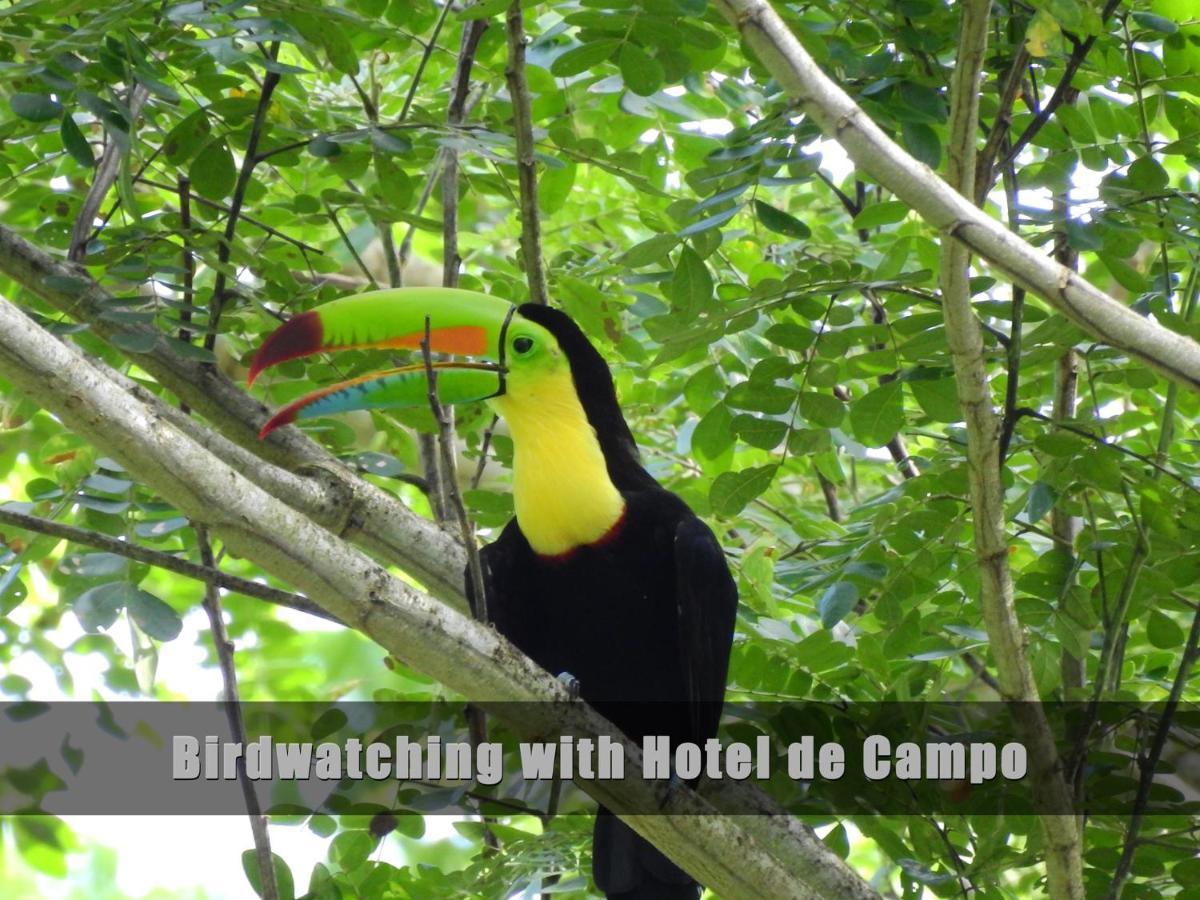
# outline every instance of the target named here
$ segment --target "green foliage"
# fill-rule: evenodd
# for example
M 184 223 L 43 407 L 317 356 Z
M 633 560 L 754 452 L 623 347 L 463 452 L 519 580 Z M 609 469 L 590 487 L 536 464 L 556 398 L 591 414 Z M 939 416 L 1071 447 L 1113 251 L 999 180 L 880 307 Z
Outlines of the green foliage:
M 743 603 L 730 680 L 732 699 L 907 700 L 995 697 L 972 665 L 991 663 L 980 610 L 964 438 L 937 289 L 939 234 L 862 173 L 854 175 L 704 0 L 575 0 L 524 5 L 549 289 L 611 361 L 622 401 L 651 472 L 713 523 L 738 573 Z M 175 352 L 240 376 L 248 354 L 278 320 L 342 293 L 326 276 L 389 282 L 372 242 L 385 228 L 441 269 L 441 193 L 420 205 L 446 147 L 460 153 L 462 285 L 525 300 L 502 0 L 485 0 L 449 14 L 434 38 L 442 7 L 405 0 L 262 0 L 258 3 L 25 0 L 6 9 L 0 39 L 0 217 L 33 243 L 62 257 L 103 149 L 115 147 L 120 175 L 101 207 L 84 265 L 113 292 L 106 322 L 156 326 Z M 981 264 L 972 283 L 994 395 L 1013 428 L 1003 473 L 1016 603 L 1043 698 L 1090 697 L 1104 643 L 1121 640 L 1101 696 L 1162 701 L 1175 675 L 1197 601 L 1200 519 L 1200 401 L 1079 330 L 1033 296 L 1021 300 Z M 1092 3 L 1060 0 L 996 7 L 980 110 L 989 134 L 1000 112 L 1000 88 L 1019 49 L 1032 54 L 1000 153 L 1021 142 L 1010 172 L 1021 202 L 1010 210 L 998 182 L 986 206 L 1047 252 L 1077 256 L 1079 269 L 1140 313 L 1197 339 L 1200 26 L 1190 0 L 1135 0 L 1106 22 Z M 0 667 L 37 657 L 64 696 L 179 696 L 181 686 L 154 680 L 154 661 L 197 641 L 215 668 L 196 584 L 123 558 L 2 527 L 0 539 Z M 299 824 L 328 840 L 328 857 L 309 871 L 280 863 L 280 880 L 314 896 L 504 896 L 523 889 L 586 893 L 588 822 L 507 815 L 498 827 L 505 853 L 487 853 L 476 823 L 461 822 L 456 841 L 428 839 L 417 815 L 383 838 L 360 821 L 316 816 Z M 875 5 L 776 3 L 805 46 L 887 133 L 930 167 L 942 164 L 960 5 L 924 0 Z M 175 509 L 0 382 L 0 499 L 45 516 L 198 560 L 197 534 Z M 1035 821 L 1013 817 L 877 818 L 836 824 L 824 840 L 867 878 L 904 896 L 958 896 L 961 876 L 987 897 L 1035 897 L 1044 850 Z M 439 696 L 443 691 L 351 632 L 316 629 L 257 600 L 225 598 L 245 699 Z M 310 434 L 424 515 L 415 432 L 429 417 L 317 421 Z M 1195 896 L 1197 834 L 1168 821 L 1146 821 L 1128 896 Z M 158 392 L 128 356 L 150 349 L 144 334 L 117 334 L 110 344 L 3 280 L 0 290 L 48 326 Z M 66 824 L 27 817 L 3 823 L 27 869 L 62 878 L 76 852 Z M 512 445 L 501 432 L 468 506 L 487 534 L 512 515 L 506 480 Z M 462 127 L 446 123 L 461 30 L 469 20 L 488 21 L 474 62 L 475 101 Z M 1106 889 L 1128 822 L 1091 817 L 1085 835 L 1088 890 Z M 277 405 L 332 379 L 332 363 L 320 358 L 283 365 L 258 396 Z M 1079 366 L 1079 407 L 1054 426 L 1053 399 L 1070 351 Z M 473 474 L 491 416 L 464 409 L 457 422 Z M 1039 118 L 1075 50 L 1092 39 L 1065 103 Z M 1063 685 L 1063 655 L 1087 656 L 1085 688 Z M 382 354 L 338 359 L 339 378 L 387 364 Z M 1070 545 L 1055 539 L 1052 516 L 1080 521 Z M 264 578 L 247 560 L 221 560 L 228 572 Z M 0 683 L 6 695 L 27 696 L 33 686 L 22 677 Z M 379 859 L 379 842 L 397 846 L 406 868 Z M 148 92 L 141 114 L 130 111 L 132 82 Z M 227 281 L 218 322 L 213 297 L 218 275 Z M 900 436 L 913 468 L 892 457 Z

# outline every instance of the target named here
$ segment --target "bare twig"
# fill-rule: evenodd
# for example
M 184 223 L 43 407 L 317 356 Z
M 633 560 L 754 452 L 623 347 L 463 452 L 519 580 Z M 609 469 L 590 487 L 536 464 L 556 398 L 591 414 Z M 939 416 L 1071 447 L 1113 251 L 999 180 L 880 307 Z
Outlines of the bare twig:
M 94 178 L 73 226 L 68 249 L 68 259 L 73 262 L 81 262 L 85 258 L 87 246 L 97 212 L 117 179 L 124 154 L 120 145 L 110 136 L 106 147 L 96 166 Z M 135 83 L 129 93 L 127 105 L 130 113 L 129 128 L 131 137 L 136 122 L 149 95 L 149 90 L 139 83 Z
M 280 239 L 308 253 L 323 255 L 324 251 L 319 248 L 292 237 L 259 220 L 248 215 L 243 212 L 240 216 L 240 220 L 272 236 Z M 232 211 L 228 206 L 193 193 L 189 193 L 190 200 L 202 206 L 228 214 Z M 145 185 L 167 191 L 178 191 L 178 188 L 166 184 L 142 177 L 138 177 L 134 180 Z
M 1149 753 L 1138 760 L 1140 774 L 1138 786 L 1120 860 L 1114 873 L 1106 896 L 1108 900 L 1117 900 L 1124 882 L 1130 873 L 1138 843 L 1138 838 L 1156 769 L 1170 731 L 1173 718 L 1188 680 L 1192 667 L 1200 656 L 1200 610 L 1193 617 L 1191 628 L 1170 694 L 1161 714 Z
M 178 177 L 178 193 L 180 209 L 182 250 L 181 261 L 184 275 L 182 297 L 183 307 L 180 313 L 181 325 L 178 338 L 185 343 L 190 343 L 191 337 L 190 324 L 192 320 L 194 297 L 194 286 L 196 267 L 192 248 L 192 223 L 190 197 L 190 181 L 184 174 Z
M 439 35 L 448 15 L 454 4 L 446 1 L 429 39 L 424 45 L 422 56 L 415 72 L 399 116 L 399 121 L 403 122 L 407 117 L 410 110 L 418 87 L 429 59 L 435 47 Z
M 521 240 L 522 256 L 532 302 L 549 304 L 549 294 L 541 244 L 540 216 L 530 94 L 526 75 L 525 62 L 527 37 L 525 33 L 521 0 L 513 0 L 507 14 L 507 30 L 509 54 L 506 76 L 513 109 L 513 120 L 517 149 L 517 161 L 522 231 Z
M 264 131 L 272 95 L 280 80 L 280 73 L 268 70 L 263 79 L 259 100 L 251 126 L 242 163 L 232 194 L 229 212 L 222 240 L 218 247 L 218 258 L 220 265 L 216 273 L 209 314 L 208 329 L 204 343 L 205 349 L 212 351 L 218 331 L 220 319 L 226 299 L 227 281 L 226 268 L 230 260 L 237 227 L 247 189 L 258 161 L 257 150 Z M 267 54 L 270 59 L 278 58 L 279 42 L 274 42 Z
M 0 522 L 24 530 L 60 538 L 73 543 L 89 546 L 213 585 L 231 591 L 342 624 L 317 605 L 300 595 L 273 588 L 254 581 L 225 573 L 218 569 L 199 565 L 164 552 L 88 530 L 11 510 L 0 508 Z
M 370 270 L 366 265 L 338 219 L 337 212 L 330 204 L 326 203 L 325 206 L 327 215 L 338 233 L 344 245 L 373 290 L 378 290 L 379 286 Z
M 246 738 L 234 658 L 234 646 L 225 627 L 218 589 L 210 583 L 205 586 L 203 605 L 209 620 L 210 629 L 223 681 L 223 703 L 233 739 L 238 746 L 245 746 Z M 253 836 L 260 877 L 259 894 L 264 900 L 278 900 L 279 895 L 267 821 L 263 814 L 252 782 L 247 775 L 244 756 L 238 756 L 236 760 L 236 772 L 243 796 Z M 207 532 L 201 525 L 195 528 L 202 561 L 206 567 L 213 568 L 214 562 L 212 550 Z

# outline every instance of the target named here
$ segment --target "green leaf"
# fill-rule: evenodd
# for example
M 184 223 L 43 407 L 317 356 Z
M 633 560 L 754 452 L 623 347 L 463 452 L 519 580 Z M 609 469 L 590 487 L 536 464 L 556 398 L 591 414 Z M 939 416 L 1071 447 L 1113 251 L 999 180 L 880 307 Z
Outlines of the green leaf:
M 1169 187 L 1169 176 L 1160 163 L 1152 157 L 1146 156 L 1140 158 L 1131 164 L 1128 171 L 1127 184 L 1143 193 L 1157 193 Z
M 81 166 L 92 168 L 95 164 L 95 159 L 89 144 L 71 115 L 67 113 L 63 117 L 60 129 L 60 135 L 64 148 Z
M 1030 523 L 1037 523 L 1053 508 L 1056 500 L 1056 493 L 1051 486 L 1039 480 L 1034 483 L 1030 489 L 1025 508 L 1026 517 Z
M 648 96 L 654 94 L 662 87 L 665 77 L 662 65 L 639 47 L 634 44 L 626 42 L 621 48 L 618 59 L 618 64 L 625 84 L 632 92 L 641 96 Z
M 874 228 L 901 222 L 906 218 L 910 210 L 909 206 L 901 201 L 887 201 L 869 205 L 859 213 L 853 220 L 853 227 L 857 230 L 869 230 Z
M 334 24 L 321 30 L 321 38 L 327 55 L 332 65 L 339 71 L 351 76 L 356 76 L 359 68 L 359 61 L 353 45 L 343 29 Z
M 754 208 L 759 221 L 770 230 L 783 235 L 804 240 L 812 235 L 808 226 L 788 213 L 755 198 Z
M 671 284 L 671 297 L 673 305 L 684 312 L 694 315 L 712 299 L 714 286 L 712 277 L 706 265 L 696 252 L 685 245 L 681 251 Z
M 162 147 L 165 155 L 170 163 L 177 165 L 191 158 L 211 131 L 211 125 L 205 111 L 201 109 L 191 113 L 174 126 L 163 141 Z
M 838 581 L 828 587 L 823 594 L 818 603 L 818 610 L 822 624 L 826 629 L 830 629 L 839 622 L 854 608 L 859 598 L 858 588 L 853 582 L 845 581 Z
M 742 204 L 737 204 L 729 209 L 722 211 L 685 227 L 678 232 L 678 237 L 686 237 L 722 225 L 731 219 L 742 209 Z
M 749 503 L 763 493 L 771 484 L 779 467 L 775 464 L 722 473 L 715 479 L 709 493 L 710 504 L 717 514 L 727 517 L 735 516 Z
M 1168 35 L 1175 34 L 1179 29 L 1178 25 L 1170 19 L 1151 13 L 1134 11 L 1131 17 L 1142 27 Z
M 692 433 L 692 449 L 712 462 L 718 459 L 733 443 L 733 416 L 723 403 L 718 403 L 703 416 Z
M 825 428 L 834 428 L 840 426 L 845 415 L 845 404 L 837 398 L 831 395 L 813 391 L 802 391 L 799 396 L 799 410 L 802 417 L 808 422 L 814 425 Z
M 22 118 L 35 122 L 47 122 L 58 118 L 63 115 L 63 109 L 61 104 L 50 96 L 45 94 L 18 92 L 10 96 L 9 100 L 12 111 Z
M 135 333 L 117 332 L 110 337 L 110 342 L 120 349 L 130 353 L 149 353 L 157 343 L 158 335 L 151 333 Z
M 1183 630 L 1175 621 L 1158 609 L 1153 609 L 1150 613 L 1146 626 L 1147 637 L 1152 645 L 1160 649 L 1169 650 L 1177 648 L 1183 645 L 1185 641 L 1185 634 Z
M 904 424 L 904 413 L 902 399 L 902 385 L 898 380 L 883 384 L 850 404 L 850 422 L 854 435 L 860 442 L 869 447 L 882 447 L 901 430 Z
M 571 77 L 589 70 L 611 59 L 620 43 L 617 39 L 607 39 L 588 43 L 569 49 L 558 56 L 550 66 L 550 73 L 558 77 Z
M 902 140 L 905 147 L 917 160 L 936 170 L 941 163 L 942 146 L 936 131 L 930 126 L 925 123 L 906 121 L 902 124 Z
M 136 588 L 127 582 L 111 582 L 89 589 L 75 598 L 72 608 L 82 627 L 87 632 L 94 633 L 105 630 L 111 626 Z
M 237 176 L 234 159 L 228 146 L 223 138 L 217 138 L 210 141 L 196 156 L 189 169 L 189 177 L 196 192 L 201 196 L 211 200 L 221 200 L 233 190 Z
M 155 596 L 138 588 L 127 601 L 128 611 L 141 630 L 151 637 L 161 641 L 170 641 L 177 637 L 182 629 L 182 621 L 174 609 Z
M 766 450 L 772 450 L 783 440 L 787 432 L 787 423 L 778 420 L 763 418 L 743 413 L 733 418 L 733 430 L 741 439 L 751 446 Z
M 295 889 L 293 876 L 285 860 L 276 854 L 272 853 L 272 867 L 274 871 L 279 900 L 295 900 Z M 248 849 L 243 852 L 241 857 L 242 867 L 253 889 L 258 896 L 262 897 L 261 873 L 256 850 Z
M 1098 257 L 1100 261 L 1113 277 L 1115 281 L 1131 293 L 1138 294 L 1145 292 L 1149 286 L 1145 276 L 1122 259 L 1108 254 L 1100 253 Z
M 808 326 L 791 323 L 778 323 L 768 328 L 763 336 L 769 341 L 782 347 L 797 351 L 805 351 L 816 342 L 816 333 Z
M 637 244 L 622 255 L 618 261 L 630 268 L 639 268 L 666 258 L 668 254 L 679 242 L 679 238 L 674 235 L 666 234 L 659 234 Z

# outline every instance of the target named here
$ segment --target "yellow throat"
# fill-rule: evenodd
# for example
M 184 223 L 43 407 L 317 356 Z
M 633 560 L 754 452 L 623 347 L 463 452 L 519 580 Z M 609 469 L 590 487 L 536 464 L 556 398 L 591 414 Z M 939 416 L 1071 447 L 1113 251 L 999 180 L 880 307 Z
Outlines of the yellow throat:
M 505 394 L 488 401 L 508 423 L 514 443 L 514 502 L 519 526 L 535 553 L 547 556 L 558 555 L 601 539 L 619 521 L 624 510 L 624 499 L 610 480 L 600 444 L 581 404 L 569 370 L 565 369 L 542 376 L 519 392 Z

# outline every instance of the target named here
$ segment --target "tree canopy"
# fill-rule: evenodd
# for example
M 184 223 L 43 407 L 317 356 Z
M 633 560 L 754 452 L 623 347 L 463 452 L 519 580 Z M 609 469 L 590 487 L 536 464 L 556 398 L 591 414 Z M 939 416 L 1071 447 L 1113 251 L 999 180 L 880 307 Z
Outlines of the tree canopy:
M 463 552 L 449 494 L 457 489 L 483 542 L 511 517 L 511 441 L 484 408 L 457 411 L 454 485 L 439 456 L 430 412 L 325 418 L 259 443 L 266 408 L 386 363 L 386 353 L 292 361 L 244 394 L 248 357 L 282 319 L 353 290 L 454 281 L 517 302 L 546 300 L 570 313 L 606 357 L 648 470 L 715 528 L 736 572 L 742 598 L 728 694 L 736 702 L 1131 701 L 1154 711 L 1142 727 L 1161 736 L 1148 766 L 1126 756 L 1105 784 L 1129 797 L 1129 814 L 1071 818 L 1032 815 L 810 816 L 812 881 L 795 873 L 802 833 L 754 831 L 747 858 L 804 897 L 849 884 L 863 896 L 1039 895 L 1200 897 L 1199 832 L 1184 818 L 1143 814 L 1155 764 L 1195 799 L 1195 736 L 1156 703 L 1195 703 L 1200 561 L 1200 324 L 1200 20 L 1191 0 L 775 2 L 756 0 L 573 0 L 569 2 L 13 0 L 0 14 L 0 301 L 12 313 L 0 336 L 0 690 L 7 699 L 202 698 L 221 668 L 224 620 L 242 700 L 452 699 L 501 672 L 483 631 L 460 624 Z M 277 896 L 510 896 L 524 889 L 587 896 L 589 828 L 578 816 L 497 815 L 488 841 L 480 822 L 459 820 L 455 840 L 414 813 L 383 834 L 362 816 L 271 817 L 271 831 L 304 827 L 328 841 L 323 861 L 276 858 Z M 87 896 L 119 896 L 100 849 L 73 836 L 70 818 L 5 816 L 0 872 L 31 888 L 62 877 Z M 501 700 L 545 698 L 515 661 L 494 684 Z M 354 586 L 387 574 L 393 612 L 372 620 Z M 437 620 L 450 636 L 423 655 L 401 625 Z M 51 335 L 87 356 L 38 373 Z M 298 534 L 314 541 L 312 572 L 301 571 L 282 545 Z M 248 488 L 223 494 L 191 467 L 235 472 Z M 956 190 L 995 224 L 968 219 L 940 199 Z M 1084 790 L 1058 770 L 1038 774 L 1040 790 Z M 245 862 L 251 885 L 264 891 L 252 849 Z

